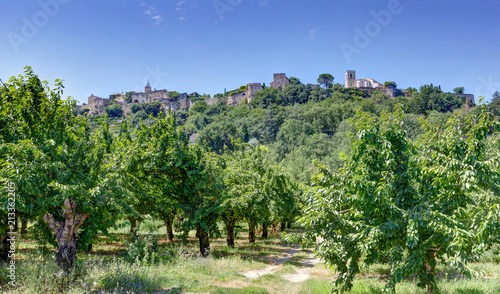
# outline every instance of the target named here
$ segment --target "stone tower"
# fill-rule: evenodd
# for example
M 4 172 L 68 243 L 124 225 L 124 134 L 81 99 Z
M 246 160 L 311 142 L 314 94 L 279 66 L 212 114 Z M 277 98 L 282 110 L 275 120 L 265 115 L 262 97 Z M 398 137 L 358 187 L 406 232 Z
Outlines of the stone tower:
M 148 82 L 146 86 L 145 87 L 145 93 L 150 93 L 151 91 L 151 87 L 148 79 Z
M 289 79 L 287 78 L 285 73 L 275 73 L 273 82 L 271 83 L 271 87 L 274 88 L 282 87 L 283 88 L 290 83 Z
M 345 73 L 345 88 L 347 88 L 356 87 L 355 82 L 356 84 L 356 71 L 354 70 L 347 70 Z

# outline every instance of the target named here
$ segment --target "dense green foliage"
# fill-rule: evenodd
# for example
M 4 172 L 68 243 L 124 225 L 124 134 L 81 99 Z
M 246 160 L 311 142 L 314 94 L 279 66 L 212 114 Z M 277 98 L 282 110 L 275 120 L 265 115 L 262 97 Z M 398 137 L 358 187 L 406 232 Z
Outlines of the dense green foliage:
M 106 106 L 105 110 L 107 115 L 110 117 L 122 117 L 123 115 L 123 110 L 121 106 L 122 105 L 114 104 L 112 105 Z
M 134 103 L 130 105 L 130 110 L 132 114 L 135 114 L 141 111 L 144 111 L 147 116 L 151 115 L 155 117 L 160 113 L 161 106 L 161 102 L 153 102 L 149 103 Z
M 24 75 L 10 80 L 1 96 L 0 105 L 1 118 L 0 131 L 0 160 L 5 163 L 0 170 L 2 196 L 9 182 L 14 183 L 16 188 L 16 209 L 24 218 L 36 221 L 35 228 L 35 236 L 41 245 L 48 243 L 59 244 L 58 262 L 65 267 L 74 261 L 64 256 L 66 250 L 75 250 L 74 238 L 78 237 L 82 246 L 86 247 L 91 241 L 97 231 L 106 232 L 116 219 L 116 208 L 119 207 L 120 197 L 114 188 L 120 181 L 114 176 L 113 167 L 115 163 L 111 149 L 112 139 L 109 133 L 107 123 L 103 123 L 100 132 L 92 132 L 84 117 L 74 117 L 73 112 L 73 102 L 60 100 L 63 88 L 61 82 L 57 81 L 55 89 L 49 89 L 46 82 L 41 82 L 28 66 Z M 56 239 L 50 230 L 61 233 Z M 77 230 L 81 225 L 82 231 L 76 236 Z M 2 212 L 7 212 L 6 207 L 2 205 Z
M 334 169 L 340 167 L 339 154 L 349 152 L 349 139 L 346 135 L 350 127 L 347 119 L 353 117 L 357 108 L 378 117 L 382 111 L 392 111 L 396 105 L 401 104 L 404 111 L 405 129 L 413 140 L 422 134 L 420 118 L 425 118 L 432 124 L 443 125 L 452 111 L 459 109 L 465 104 L 465 98 L 442 92 L 439 88 L 429 85 L 412 92 L 412 97 L 400 96 L 390 100 L 380 91 L 368 92 L 355 89 L 345 89 L 340 85 L 336 84 L 327 90 L 313 85 L 302 84 L 298 78 L 291 78 L 292 83 L 283 89 L 266 88 L 258 92 L 249 106 L 243 104 L 237 107 L 228 106 L 222 101 L 210 106 L 203 102 L 198 102 L 191 108 L 188 119 L 182 126 L 187 135 L 198 133 L 197 142 L 219 153 L 226 147 L 232 151 L 231 138 L 239 138 L 242 142 L 264 144 L 270 149 L 266 156 L 270 161 L 278 164 L 296 181 L 306 184 L 310 183 L 310 177 L 318 171 L 311 161 L 316 159 Z
M 74 264 L 77 249 L 88 251 L 99 232 L 106 234 L 122 219 L 129 220 L 133 236 L 142 218 L 151 218 L 165 222 L 169 242 L 174 241 L 173 222 L 186 240 L 189 231 L 196 230 L 201 256 L 210 253 L 210 238 L 218 236 L 221 223 L 225 225 L 228 246 L 234 246 L 235 229 L 239 222 L 249 224 L 249 243 L 255 242 L 256 228 L 262 228 L 262 238 L 267 238 L 269 228 L 284 227 L 299 218 L 309 231 L 301 237 L 304 244 L 312 244 L 321 239 L 317 252 L 327 264 L 335 265 L 340 274 L 335 285 L 338 290 L 349 290 L 361 264 L 390 263 L 392 270 L 387 282 L 390 289 L 403 279 L 416 275 L 420 285 L 437 292 L 434 268 L 439 261 L 471 274 L 467 265 L 493 244 L 500 242 L 499 163 L 498 123 L 492 115 L 499 115 L 499 93 L 485 108 L 467 104 L 464 97 L 444 92 L 433 84 L 406 90 L 407 96 L 386 97 L 383 92 L 344 88 L 333 83 L 333 76 L 324 73 L 318 80 L 325 86 L 302 84 L 298 78 L 290 78 L 291 83 L 283 88 L 263 88 L 248 105 L 228 106 L 223 99 L 210 106 L 201 97 L 189 111 L 162 113 L 162 103 L 130 104 L 131 115 L 124 118 L 122 108 L 116 104 L 106 106 L 106 116 L 78 116 L 74 110 L 74 101 L 61 99 L 63 87 L 60 81 L 52 90 L 28 68 L 23 76 L 11 78 L 0 91 L 0 237 L 0 257 L 6 258 L 6 241 L 9 185 L 15 184 L 17 197 L 16 212 L 35 223 L 33 231 L 39 245 L 51 244 L 60 247 L 56 257 L 59 266 L 67 270 Z M 129 261 L 156 262 L 156 246 L 148 239 L 134 239 L 129 249 Z
M 457 268 L 469 276 L 473 273 L 467 264 L 476 260 L 484 251 L 497 242 L 500 231 L 500 206 L 499 189 L 500 177 L 498 144 L 499 140 L 498 133 L 491 135 L 491 130 L 500 130 L 500 124 L 484 113 L 478 116 L 453 115 L 443 129 L 425 123 L 426 131 L 418 141 L 412 142 L 405 131 L 402 110 L 398 109 L 393 115 L 383 114 L 379 119 L 360 112 L 353 121 L 355 131 L 351 154 L 342 168 L 337 173 L 321 167 L 322 173 L 315 179 L 313 188 L 308 194 L 301 221 L 308 231 L 301 237 L 304 244 L 314 244 L 319 241 L 317 251 L 327 264 L 335 265 L 339 273 L 335 286 L 338 292 L 350 291 L 355 273 L 359 273 L 361 266 L 373 264 L 382 261 L 392 265 L 387 287 L 391 289 L 403 279 L 416 275 L 421 288 L 427 286 L 430 293 L 437 291 L 435 268 L 438 262 Z

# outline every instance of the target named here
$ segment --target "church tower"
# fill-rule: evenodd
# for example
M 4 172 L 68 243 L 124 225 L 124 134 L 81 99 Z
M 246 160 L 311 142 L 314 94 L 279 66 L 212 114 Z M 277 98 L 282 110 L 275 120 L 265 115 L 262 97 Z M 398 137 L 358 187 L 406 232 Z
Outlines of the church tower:
M 355 82 L 356 84 L 356 71 L 354 70 L 347 70 L 345 73 L 345 88 L 349 88 L 356 87 Z
M 145 87 L 145 93 L 150 93 L 151 91 L 151 87 L 148 79 L 148 82 L 146 86 Z

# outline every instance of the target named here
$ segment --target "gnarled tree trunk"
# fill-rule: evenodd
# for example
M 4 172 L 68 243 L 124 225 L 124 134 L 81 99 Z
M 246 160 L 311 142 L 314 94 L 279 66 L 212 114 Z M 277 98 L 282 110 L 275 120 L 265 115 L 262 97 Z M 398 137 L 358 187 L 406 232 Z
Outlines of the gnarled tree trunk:
M 175 216 L 175 214 L 171 214 L 165 218 L 164 221 L 166 227 L 167 235 L 167 242 L 172 243 L 170 242 L 174 242 L 173 224 Z
M 227 246 L 230 247 L 234 247 L 235 243 L 234 238 L 235 240 L 234 231 L 235 221 L 232 220 L 227 222 L 226 221 L 227 238 L 226 236 Z
M 249 243 L 255 243 L 255 225 L 254 225 L 250 223 L 248 223 L 249 229 Z
M 43 218 L 49 226 L 50 230 L 55 233 L 59 246 L 56 256 L 56 261 L 59 267 L 66 271 L 73 267 L 73 265 L 76 260 L 76 235 L 79 227 L 83 224 L 84 220 L 88 217 L 88 213 L 76 213 L 76 201 L 70 201 L 69 199 L 65 199 L 64 206 L 65 206 L 64 215 L 65 221 L 63 222 L 56 221 L 54 215 L 46 213 Z
M 199 238 L 200 254 L 204 257 L 205 257 L 209 254 L 210 250 L 209 235 L 203 228 L 198 225 L 198 227 L 197 231 L 199 234 Z

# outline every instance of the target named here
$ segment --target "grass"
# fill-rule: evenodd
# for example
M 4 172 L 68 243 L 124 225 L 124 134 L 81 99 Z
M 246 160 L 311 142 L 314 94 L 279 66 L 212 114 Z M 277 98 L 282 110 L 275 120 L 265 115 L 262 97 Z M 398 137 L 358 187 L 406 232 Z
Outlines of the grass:
M 129 238 L 127 221 L 122 221 L 117 229 L 109 236 L 100 236 L 91 254 L 78 253 L 78 265 L 69 275 L 61 274 L 54 261 L 54 255 L 40 256 L 37 250 L 37 244 L 28 237 L 21 240 L 16 263 L 16 277 L 19 287 L 15 289 L 0 286 L 0 292 L 19 293 L 82 293 L 90 294 L 105 293 L 150 293 L 167 294 L 187 292 L 194 293 L 331 293 L 335 273 L 322 264 L 308 265 L 301 264 L 310 258 L 310 251 L 291 250 L 290 244 L 283 243 L 280 236 L 272 236 L 266 240 L 258 239 L 256 244 L 248 244 L 248 230 L 244 225 L 239 229 L 235 248 L 226 247 L 224 236 L 211 239 L 211 255 L 207 258 L 199 258 L 195 232 L 190 232 L 188 239 L 183 242 L 177 237 L 175 243 L 167 243 L 164 228 L 161 222 L 146 220 L 141 224 L 139 232 L 144 234 L 152 230 L 159 232 L 159 263 L 152 265 L 127 263 L 124 258 Z M 436 269 L 441 273 L 439 283 L 442 293 L 470 294 L 475 293 L 500 293 L 500 266 L 498 260 L 499 248 L 495 247 L 486 253 L 480 263 L 471 264 L 472 269 L 483 271 L 486 278 L 466 279 L 453 270 L 440 266 Z M 367 268 L 364 268 L 355 280 L 352 293 L 382 293 L 390 268 L 383 264 L 375 264 Z M 417 287 L 414 281 L 407 280 L 396 286 L 397 293 L 426 293 L 426 291 Z M 273 271 L 254 279 L 244 277 L 243 272 L 262 270 L 271 267 Z M 285 277 L 298 273 L 307 273 L 310 277 L 307 281 L 299 283 L 290 282 Z M 5 266 L 0 269 L 0 280 L 5 285 L 7 272 Z M 289 257 L 285 262 L 278 265 L 273 262 Z M 295 228 L 290 232 L 297 232 L 301 229 Z M 290 251 L 295 253 L 290 258 Z
M 249 286 L 251 287 L 239 288 L 220 288 L 212 292 L 215 294 L 265 294 L 270 293 L 264 288 L 257 287 Z
M 500 293 L 500 280 L 491 280 L 475 279 L 471 280 L 465 279 L 448 280 L 441 280 L 438 284 L 442 294 L 496 294 Z M 374 294 L 383 293 L 384 289 L 384 281 L 377 279 L 370 279 L 362 278 L 354 281 L 354 287 L 350 293 L 361 294 Z M 311 279 L 304 283 L 298 293 L 325 294 L 331 294 L 332 283 L 333 282 L 321 279 Z M 410 281 L 405 281 L 396 285 L 396 293 L 415 294 L 423 294 L 427 293 L 427 290 L 417 287 L 416 284 Z

